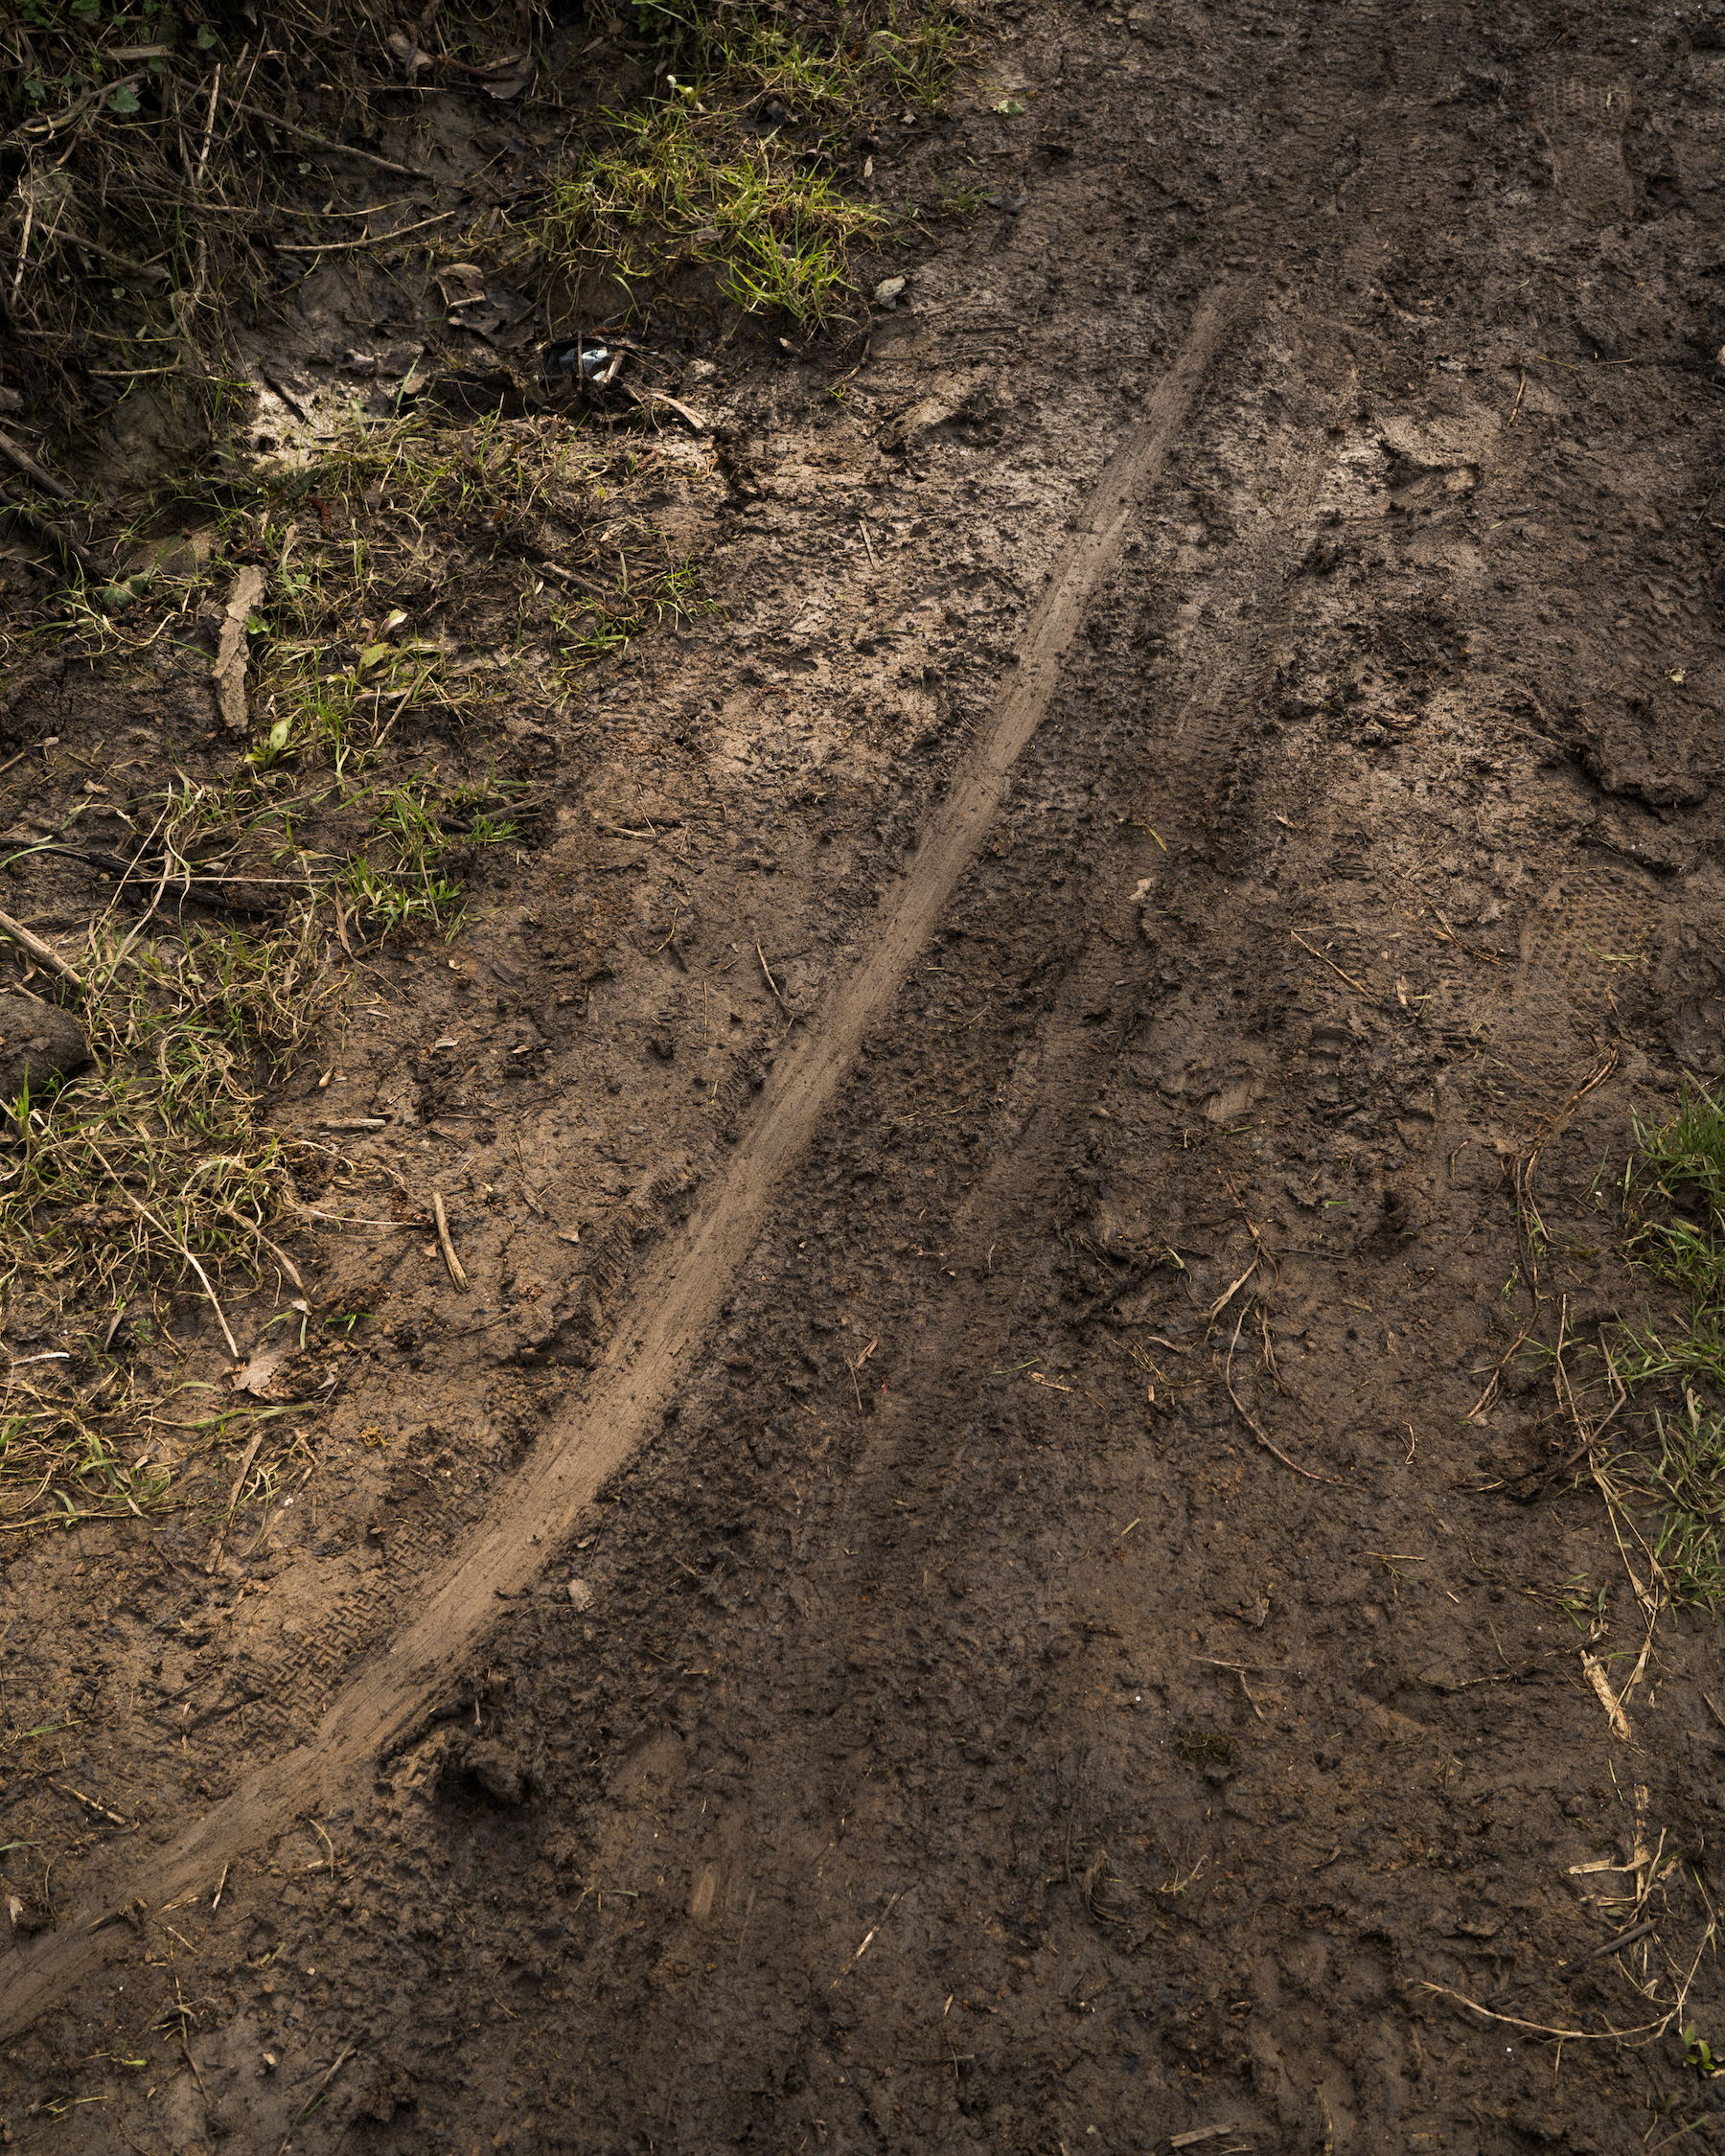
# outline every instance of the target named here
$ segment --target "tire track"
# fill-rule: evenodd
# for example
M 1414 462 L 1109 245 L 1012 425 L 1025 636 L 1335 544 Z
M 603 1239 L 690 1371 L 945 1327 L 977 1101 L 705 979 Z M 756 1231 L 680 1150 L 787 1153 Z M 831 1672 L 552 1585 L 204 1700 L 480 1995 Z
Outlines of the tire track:
M 871 949 L 836 991 L 818 1030 L 780 1066 L 704 1217 L 643 1278 L 634 1302 L 637 1324 L 620 1324 L 581 1412 L 513 1484 L 464 1557 L 430 1583 L 423 1609 L 341 1692 L 309 1742 L 251 1776 L 142 1873 L 126 1865 L 125 1845 L 109 1855 L 99 1895 L 0 1980 L 0 2033 L 18 2033 L 68 1987 L 96 1970 L 130 1934 L 125 1912 L 140 1901 L 159 1907 L 214 1879 L 225 1863 L 330 1800 L 365 1760 L 409 1738 L 495 1614 L 497 1599 L 521 1593 L 580 1510 L 657 1423 L 683 1385 L 734 1272 L 768 1218 L 783 1179 L 808 1146 L 869 1030 L 886 1014 L 996 816 L 1015 766 L 1049 707 L 1067 654 L 1099 583 L 1111 568 L 1228 333 L 1256 309 L 1255 284 L 1225 275 L 1199 303 L 1184 339 L 1138 424 L 1107 465 L 1019 645 L 1015 673 L 922 837 Z

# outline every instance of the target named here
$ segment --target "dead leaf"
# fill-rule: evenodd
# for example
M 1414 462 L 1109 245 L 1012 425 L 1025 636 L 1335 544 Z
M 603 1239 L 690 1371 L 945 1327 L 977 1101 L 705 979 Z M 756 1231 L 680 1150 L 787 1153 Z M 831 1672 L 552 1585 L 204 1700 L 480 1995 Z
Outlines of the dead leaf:
M 485 286 L 483 270 L 469 262 L 444 265 L 434 275 L 447 305 L 454 307 L 470 303 L 483 297 Z
M 256 1348 L 244 1368 L 233 1375 L 232 1389 L 261 1398 L 274 1397 L 271 1381 L 295 1353 L 291 1343 L 277 1342 Z
M 432 65 L 432 59 L 416 41 L 398 32 L 388 34 L 387 45 L 393 57 L 405 67 L 411 58 L 413 72 Z
M 512 64 L 506 63 L 488 77 L 484 85 L 489 96 L 495 100 L 506 101 L 521 95 L 535 78 L 535 64 L 530 53 Z

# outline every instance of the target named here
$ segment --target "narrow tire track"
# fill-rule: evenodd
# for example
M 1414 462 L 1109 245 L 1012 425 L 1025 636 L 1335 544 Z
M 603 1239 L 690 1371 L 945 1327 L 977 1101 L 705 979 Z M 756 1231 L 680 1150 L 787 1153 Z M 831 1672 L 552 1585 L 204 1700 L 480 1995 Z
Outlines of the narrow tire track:
M 330 1800 L 365 1761 L 408 1742 L 495 1615 L 498 1599 L 521 1593 L 606 1479 L 627 1460 L 686 1384 L 736 1269 L 764 1225 L 780 1183 L 812 1140 L 870 1028 L 889 1008 L 996 817 L 1015 766 L 1051 703 L 1066 655 L 1099 583 L 1109 572 L 1228 333 L 1254 312 L 1257 287 L 1248 279 L 1225 277 L 1207 293 L 1141 419 L 1108 463 L 1022 638 L 1011 678 L 923 836 L 910 867 L 886 908 L 873 947 L 837 989 L 818 1027 L 782 1063 L 704 1215 L 646 1272 L 633 1301 L 634 1322 L 621 1322 L 581 1410 L 510 1486 L 466 1553 L 430 1584 L 421 1614 L 343 1688 L 310 1741 L 252 1775 L 141 1873 L 127 1865 L 130 1844 L 110 1848 L 98 1894 L 0 1979 L 0 2035 L 16 2035 L 131 1936 L 120 1904 L 161 1906 L 214 1879 L 225 1864 Z

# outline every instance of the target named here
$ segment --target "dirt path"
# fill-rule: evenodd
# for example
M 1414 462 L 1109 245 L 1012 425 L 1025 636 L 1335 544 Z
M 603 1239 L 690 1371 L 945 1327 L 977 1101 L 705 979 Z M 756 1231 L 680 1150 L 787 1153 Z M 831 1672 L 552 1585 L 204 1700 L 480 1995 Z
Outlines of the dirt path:
M 515 1480 L 454 1567 L 424 1583 L 425 1607 L 334 1704 L 305 1749 L 271 1762 L 193 1829 L 147 1879 L 128 1869 L 126 1887 L 154 1906 L 173 1901 L 211 1871 L 283 1831 L 296 1817 L 338 1801 L 354 1774 L 401 1745 L 458 1675 L 495 1616 L 495 1600 L 522 1594 L 543 1570 L 542 1544 L 564 1542 L 603 1485 L 662 1422 L 748 1252 L 763 1229 L 785 1177 L 803 1154 L 871 1026 L 883 1021 L 992 824 L 1012 769 L 1046 710 L 1068 648 L 1160 470 L 1230 311 L 1226 292 L 1206 299 L 1144 421 L 1109 462 L 1027 627 L 1007 692 L 957 769 L 903 884 L 884 907 L 872 947 L 790 1053 L 683 1248 L 672 1247 L 640 1282 L 641 1332 L 624 1327 L 593 1378 L 590 1399 Z M 12 1981 L 20 1995 L 0 1984 L 0 2034 L 13 2032 L 42 2012 L 54 1994 L 102 1957 L 91 1937 L 108 1912 L 99 1907 L 72 1923 Z
M 46 1930 L 0 1958 L 14 2133 L 80 2147 L 243 2145 L 562 2148 L 1154 2146 L 1616 2149 L 1716 2110 L 1676 2030 L 1721 2021 L 1710 1939 L 1719 1650 L 1711 1623 L 1667 1624 L 1614 1732 L 1587 1660 L 1622 1694 L 1646 1629 L 1591 1485 L 1549 1477 L 1575 1432 L 1527 1337 L 1562 1350 L 1647 1291 L 1620 1267 L 1601 1199 L 1640 1112 L 1668 1112 L 1683 1067 L 1717 1076 L 1721 931 L 1714 524 L 1712 62 L 1674 15 L 1294 8 L 1166 6 L 1117 22 L 1078 10 L 1009 17 L 985 77 L 1030 106 L 1023 144 L 979 95 L 959 142 L 1024 195 L 923 268 L 824 445 L 817 382 L 792 373 L 735 401 L 726 594 L 735 627 L 627 692 L 699 733 L 681 757 L 588 766 L 586 814 L 632 773 L 665 831 L 719 801 L 727 845 L 639 865 L 647 897 L 690 890 L 689 985 L 634 946 L 517 1122 L 546 1145 L 557 1102 L 602 1099 L 632 1042 L 631 1187 L 609 1343 L 584 1371 L 522 1308 L 481 1348 L 402 1284 L 404 1345 L 356 1391 L 352 1427 L 417 1389 L 442 1434 L 410 1452 L 421 1483 L 483 1456 L 463 1429 L 534 1425 L 476 1520 L 396 1479 L 348 1492 L 347 1516 L 393 1502 L 377 1577 L 333 1594 L 308 1560 L 277 1581 L 295 1634 L 197 1684 L 242 1703 L 195 1764 L 163 1713 L 115 1723 L 60 1775 L 211 1776 L 228 1726 L 234 1786 L 183 1830 L 84 1846 Z M 712 1044 L 709 1003 L 801 935 L 805 975 L 764 982 L 762 1087 L 725 1065 L 732 1123 L 700 1126 L 671 1079 Z M 478 1259 L 519 1283 L 539 1228 L 525 1215 Z M 426 1042 L 448 1007 L 425 978 L 402 998 Z

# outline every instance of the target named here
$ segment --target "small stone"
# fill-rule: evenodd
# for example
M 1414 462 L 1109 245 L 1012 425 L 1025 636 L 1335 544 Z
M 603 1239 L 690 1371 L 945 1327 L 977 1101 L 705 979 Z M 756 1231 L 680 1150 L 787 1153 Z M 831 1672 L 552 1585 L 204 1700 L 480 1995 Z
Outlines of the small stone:
M 578 1613 L 586 1611 L 593 1603 L 593 1591 L 584 1579 L 574 1578 L 568 1582 L 568 1594 L 573 1607 Z

